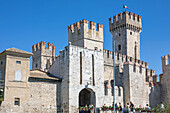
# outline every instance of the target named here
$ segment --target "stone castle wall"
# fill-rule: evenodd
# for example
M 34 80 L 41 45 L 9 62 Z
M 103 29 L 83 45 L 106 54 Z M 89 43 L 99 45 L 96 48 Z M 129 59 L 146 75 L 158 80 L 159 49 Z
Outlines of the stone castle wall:
M 162 92 L 161 90 L 162 94 L 161 92 L 162 101 L 165 102 L 169 102 L 170 104 L 170 81 L 169 83 L 170 79 L 170 55 L 167 56 L 167 55 L 163 57 L 161 57 L 162 61 L 162 67 L 163 73 L 160 78 L 161 88 L 162 86 Z M 169 63 L 168 61 L 169 58 Z

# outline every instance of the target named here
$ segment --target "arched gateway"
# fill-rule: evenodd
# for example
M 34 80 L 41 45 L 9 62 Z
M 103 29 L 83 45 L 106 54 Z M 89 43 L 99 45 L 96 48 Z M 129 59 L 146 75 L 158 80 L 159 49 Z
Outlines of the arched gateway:
M 88 105 L 93 104 L 95 107 L 96 101 L 95 93 L 92 89 L 88 88 L 84 88 L 86 89 L 81 90 L 79 94 L 79 106 L 85 106 L 87 104 Z

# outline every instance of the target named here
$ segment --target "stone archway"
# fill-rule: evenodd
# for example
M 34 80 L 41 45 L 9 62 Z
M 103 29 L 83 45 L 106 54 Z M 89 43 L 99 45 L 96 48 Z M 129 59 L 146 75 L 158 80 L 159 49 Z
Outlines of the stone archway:
M 79 94 L 79 106 L 85 106 L 87 103 L 88 107 L 91 103 L 92 104 L 95 106 L 96 102 L 95 93 L 92 89 L 88 88 L 84 88 L 86 89 L 81 90 Z

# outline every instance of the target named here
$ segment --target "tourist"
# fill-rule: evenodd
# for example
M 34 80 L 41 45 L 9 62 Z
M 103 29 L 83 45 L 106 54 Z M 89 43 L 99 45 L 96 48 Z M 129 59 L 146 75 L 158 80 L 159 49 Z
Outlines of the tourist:
M 119 113 L 122 113 L 122 107 L 120 102 L 119 105 Z
M 149 106 L 149 104 L 146 104 L 145 110 L 146 109 L 151 109 Z
M 89 105 L 90 113 L 93 113 L 94 109 L 94 108 L 93 104 L 91 104 Z
M 125 104 L 123 110 L 122 108 L 123 113 L 129 113 L 129 108 L 128 104 L 125 108 Z
M 131 101 L 130 103 L 130 111 L 133 112 L 134 106 L 134 105 Z
M 85 108 L 85 113 L 88 113 L 88 107 L 86 103 Z

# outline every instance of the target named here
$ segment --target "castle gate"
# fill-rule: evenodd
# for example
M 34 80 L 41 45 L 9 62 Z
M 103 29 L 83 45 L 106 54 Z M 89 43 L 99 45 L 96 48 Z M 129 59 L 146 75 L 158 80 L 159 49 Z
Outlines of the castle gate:
M 88 105 L 93 104 L 95 107 L 96 102 L 95 93 L 92 89 L 88 88 L 84 88 L 84 89 L 80 91 L 79 96 L 79 106 L 85 106 L 87 104 Z

